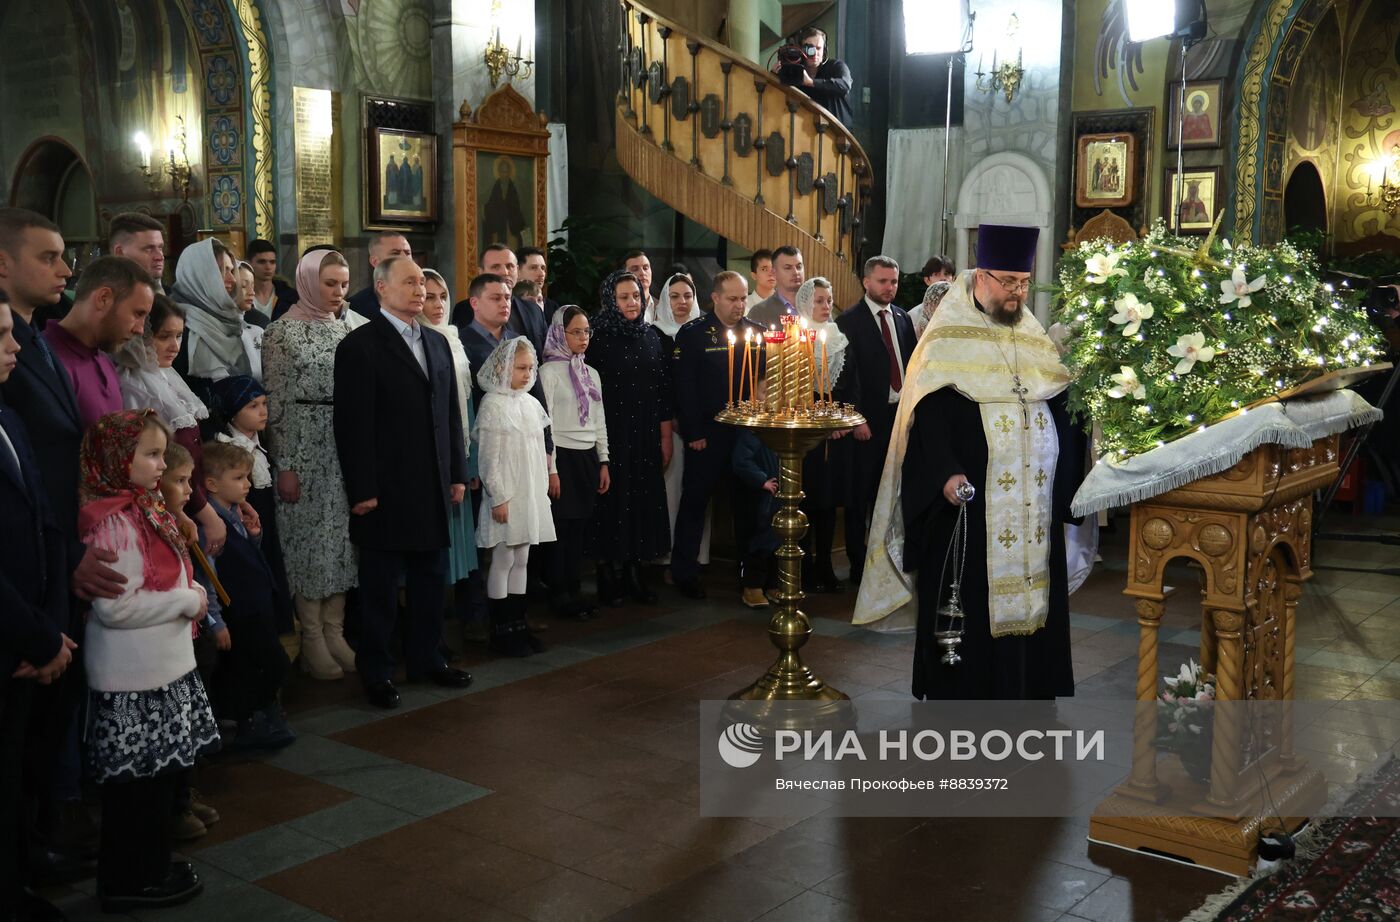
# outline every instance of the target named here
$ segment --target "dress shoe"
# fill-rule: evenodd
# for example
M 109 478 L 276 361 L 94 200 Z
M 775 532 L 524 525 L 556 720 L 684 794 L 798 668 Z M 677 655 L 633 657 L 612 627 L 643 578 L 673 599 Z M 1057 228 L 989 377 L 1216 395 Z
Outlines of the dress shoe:
M 695 600 L 702 600 L 707 598 L 707 594 L 696 578 L 682 579 L 675 580 L 674 585 L 675 589 L 685 597 Z
M 625 601 L 625 592 L 620 576 L 611 562 L 602 562 L 597 565 L 595 572 L 598 598 L 601 604 L 608 607 L 621 607 Z
M 202 800 L 199 793 L 196 789 L 190 788 L 189 795 L 191 812 L 207 827 L 217 823 L 221 817 L 216 809 Z
M 190 809 L 185 811 L 171 818 L 173 839 L 178 842 L 191 842 L 208 834 L 208 828 Z
M 427 681 L 439 686 L 450 688 L 465 688 L 471 685 L 473 679 L 470 672 L 445 665 L 418 678 L 422 681 Z
M 654 604 L 658 601 L 658 597 L 646 583 L 644 566 L 639 562 L 631 561 L 625 565 L 625 583 L 627 591 L 635 602 L 649 605 Z
M 14 918 L 30 922 L 64 922 L 66 916 L 62 910 L 29 888 L 24 888 L 19 894 L 17 912 Z
M 99 900 L 103 913 L 127 913 L 144 909 L 176 906 L 189 901 L 203 891 L 203 885 L 191 866 L 184 862 L 173 862 L 165 880 L 158 884 L 127 893 L 106 893 L 99 891 Z
M 769 600 L 763 589 L 758 587 L 747 587 L 742 590 L 742 601 L 749 609 L 761 609 L 769 607 Z
M 376 707 L 388 710 L 397 709 L 400 704 L 400 694 L 391 681 L 385 680 L 367 685 L 365 689 L 367 700 Z

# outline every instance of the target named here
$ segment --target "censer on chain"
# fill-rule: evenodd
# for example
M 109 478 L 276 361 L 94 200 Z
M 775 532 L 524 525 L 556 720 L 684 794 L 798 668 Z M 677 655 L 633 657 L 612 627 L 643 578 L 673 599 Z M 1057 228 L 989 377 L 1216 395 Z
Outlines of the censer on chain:
M 947 602 L 939 606 L 936 612 L 935 631 L 936 642 L 943 652 L 939 662 L 949 665 L 957 665 L 962 659 L 957 651 L 963 639 L 965 618 L 960 596 L 966 553 L 968 505 L 975 497 L 976 491 L 972 484 L 965 481 L 956 488 L 956 495 L 961 501 L 939 582 L 940 592 L 950 559 L 953 564 L 953 573 Z

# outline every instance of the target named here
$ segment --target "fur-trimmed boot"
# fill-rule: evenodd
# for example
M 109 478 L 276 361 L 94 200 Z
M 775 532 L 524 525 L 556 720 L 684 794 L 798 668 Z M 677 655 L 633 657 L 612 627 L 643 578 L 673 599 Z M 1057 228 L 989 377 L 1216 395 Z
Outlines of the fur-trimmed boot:
M 303 672 L 318 680 L 331 681 L 343 678 L 345 672 L 328 651 L 324 635 L 324 622 L 325 600 L 309 600 L 298 595 L 293 599 L 301 628 L 301 641 L 300 664 Z

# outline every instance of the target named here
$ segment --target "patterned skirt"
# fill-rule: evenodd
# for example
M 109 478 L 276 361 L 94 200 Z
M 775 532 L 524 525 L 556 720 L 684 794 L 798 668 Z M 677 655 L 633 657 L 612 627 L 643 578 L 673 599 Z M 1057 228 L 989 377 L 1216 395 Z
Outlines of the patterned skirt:
M 119 781 L 149 778 L 193 767 L 196 757 L 218 751 L 220 740 L 218 726 L 197 670 L 159 688 L 134 692 L 89 691 L 89 710 L 85 736 L 89 774 L 98 782 Z

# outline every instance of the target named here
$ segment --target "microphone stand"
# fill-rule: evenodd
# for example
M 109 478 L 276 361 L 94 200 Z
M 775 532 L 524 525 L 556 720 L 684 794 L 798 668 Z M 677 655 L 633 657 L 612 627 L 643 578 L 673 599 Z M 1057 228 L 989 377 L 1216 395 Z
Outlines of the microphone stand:
M 976 12 L 970 10 L 964 32 L 962 44 L 959 50 L 949 54 L 947 68 L 947 94 L 945 110 L 945 143 L 942 185 L 942 215 L 940 245 L 940 252 L 946 256 L 950 251 L 948 245 L 949 221 L 952 213 L 948 207 L 948 195 L 951 131 L 951 105 L 953 85 L 952 81 L 954 65 L 959 58 L 965 60 L 965 55 L 973 49 L 973 34 Z

